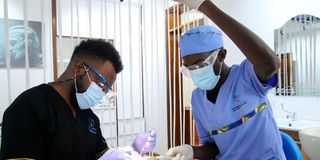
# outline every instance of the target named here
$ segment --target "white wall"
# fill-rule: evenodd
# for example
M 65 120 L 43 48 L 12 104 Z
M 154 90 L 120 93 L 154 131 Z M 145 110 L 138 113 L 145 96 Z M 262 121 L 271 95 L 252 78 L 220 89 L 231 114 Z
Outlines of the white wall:
M 278 96 L 270 95 L 269 98 L 273 107 L 273 110 L 275 117 L 284 118 L 286 118 L 287 114 L 281 109 L 281 105 L 282 103 L 286 110 L 288 110 L 292 112 L 296 112 L 298 121 L 299 120 L 313 120 L 320 121 L 320 115 L 319 117 L 320 111 L 320 97 L 312 97 L 292 96 Z
M 45 57 L 44 64 L 44 68 L 30 68 L 30 87 L 31 87 L 47 82 L 52 81 L 53 77 L 52 61 L 51 28 L 51 12 L 46 12 L 51 10 L 51 3 L 48 1 L 34 0 L 33 3 L 27 3 L 27 8 L 28 20 L 33 21 L 38 21 L 42 22 L 42 46 L 43 53 Z M 26 68 L 14 68 L 10 69 L 10 77 L 9 79 L 11 83 L 11 100 L 9 99 L 8 90 L 8 76 L 6 68 L 0 68 L 0 118 L 2 122 L 3 112 L 16 97 L 22 92 L 27 89 Z M 23 0 L 8 0 L 8 18 L 10 19 L 23 20 Z M 4 18 L 4 4 L 3 0 L 0 0 L 0 18 Z
M 240 2 L 236 0 L 215 0 L 218 7 L 225 11 L 230 15 L 245 25 L 263 39 L 268 44 L 270 48 L 274 49 L 274 30 L 281 27 L 283 25 L 291 18 L 300 14 L 308 14 L 320 17 L 320 2 L 317 0 L 307 0 L 303 1 L 295 0 L 271 0 L 265 1 L 247 0 L 243 0 Z M 279 96 L 281 97 L 270 96 L 269 98 L 273 105 L 275 116 L 284 116 L 283 112 L 281 110 L 280 103 L 282 103 L 286 106 L 288 110 L 294 111 L 297 113 L 298 119 L 319 120 L 320 110 L 320 103 L 318 97 L 287 97 Z M 224 36 L 225 47 L 228 51 L 226 61 L 228 65 L 238 64 L 245 58 L 241 52 L 227 36 Z

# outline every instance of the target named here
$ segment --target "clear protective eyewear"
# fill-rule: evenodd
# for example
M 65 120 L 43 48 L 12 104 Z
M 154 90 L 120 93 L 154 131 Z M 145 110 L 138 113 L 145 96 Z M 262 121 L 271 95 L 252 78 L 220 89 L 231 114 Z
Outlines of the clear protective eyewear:
M 217 49 L 213 51 L 212 52 L 204 61 L 197 64 L 192 65 L 187 67 L 188 66 L 182 65 L 181 64 L 180 71 L 181 73 L 188 77 L 190 77 L 190 71 L 196 70 L 210 65 L 213 65 L 219 52 L 220 52 L 221 48 Z
M 106 94 L 110 91 L 112 90 L 112 86 L 110 82 L 104 77 L 95 69 L 89 65 L 88 64 L 84 64 L 86 68 L 88 68 L 87 72 L 88 71 L 90 70 L 97 75 L 100 81 L 96 84 L 98 84 L 98 86 L 100 86 L 105 94 Z

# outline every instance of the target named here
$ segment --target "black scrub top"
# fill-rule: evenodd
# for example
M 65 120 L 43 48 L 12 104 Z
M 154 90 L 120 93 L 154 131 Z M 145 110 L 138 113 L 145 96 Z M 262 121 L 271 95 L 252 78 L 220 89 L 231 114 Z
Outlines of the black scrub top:
M 96 159 L 100 157 L 108 148 L 107 144 L 101 133 L 100 125 L 98 117 L 93 113 L 91 109 L 83 110 L 77 109 L 77 115 L 75 118 L 70 109 L 65 101 L 59 93 L 54 88 L 47 84 L 42 84 L 26 91 L 16 98 L 14 102 L 7 108 L 3 116 L 2 136 L 1 145 L 1 150 L 0 155 L 1 159 L 20 158 L 45 159 L 51 159 L 62 160 L 66 159 L 71 160 L 79 160 Z

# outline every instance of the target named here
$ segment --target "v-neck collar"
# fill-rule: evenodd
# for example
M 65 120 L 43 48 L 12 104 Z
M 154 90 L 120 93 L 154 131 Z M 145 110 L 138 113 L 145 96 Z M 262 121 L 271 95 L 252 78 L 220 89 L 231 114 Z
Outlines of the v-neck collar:
M 229 80 L 230 82 L 233 77 L 233 74 L 232 73 L 234 69 L 232 68 L 234 68 L 233 65 L 230 69 L 230 71 L 228 75 L 228 76 L 224 82 L 221 86 L 217 95 L 215 103 L 212 102 L 208 99 L 207 94 L 207 90 L 202 90 L 203 92 L 206 103 L 208 103 L 212 105 L 213 106 L 214 106 L 218 103 L 220 98 L 218 97 L 220 97 L 222 92 L 221 91 L 222 89 L 223 91 L 226 86 L 226 84 L 229 84 Z
M 75 106 L 75 108 L 76 116 L 73 115 L 73 113 L 68 104 L 65 100 L 59 93 L 60 92 L 56 91 L 54 87 L 49 84 L 46 84 L 58 98 L 64 105 L 64 109 L 66 109 L 68 113 L 68 115 L 69 113 L 76 122 L 79 118 L 80 120 L 80 109 Z

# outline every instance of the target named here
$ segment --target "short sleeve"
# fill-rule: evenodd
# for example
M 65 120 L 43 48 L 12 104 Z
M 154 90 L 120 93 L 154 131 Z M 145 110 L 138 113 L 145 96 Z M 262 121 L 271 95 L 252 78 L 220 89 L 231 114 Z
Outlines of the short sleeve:
M 97 134 L 96 149 L 97 147 L 96 155 L 97 159 L 100 157 L 109 149 L 105 139 L 102 134 L 100 126 L 100 123 L 98 118 L 95 114 L 95 119 L 97 126 Z
M 5 159 L 18 158 L 24 158 L 39 159 L 43 158 L 42 152 L 44 137 L 42 125 L 39 119 L 39 111 L 34 109 L 39 108 L 37 107 L 46 105 L 43 101 L 33 98 L 29 95 L 22 95 L 17 98 L 8 108 L 5 112 L 3 116 L 2 136 L 1 145 L 1 158 Z M 33 96 L 37 97 L 36 95 Z M 45 113 L 40 113 L 41 114 Z
M 272 76 L 267 82 L 263 82 L 260 80 L 259 79 L 254 70 L 252 63 L 247 59 L 243 61 L 240 66 L 240 71 L 242 74 L 244 80 L 252 85 L 257 92 L 263 95 L 266 95 L 267 91 L 277 86 L 278 82 L 278 77 L 277 73 Z
M 195 121 L 198 134 L 198 138 L 199 138 L 201 144 L 203 144 L 213 142 L 213 141 L 210 136 L 208 132 L 205 128 L 200 119 L 200 116 L 202 116 L 198 114 L 197 109 L 199 107 L 196 103 L 194 99 L 195 97 L 194 93 L 193 92 L 192 99 L 192 114 Z

